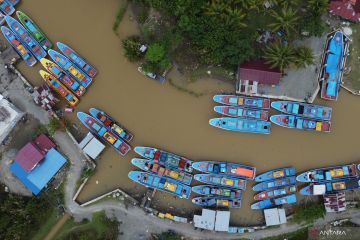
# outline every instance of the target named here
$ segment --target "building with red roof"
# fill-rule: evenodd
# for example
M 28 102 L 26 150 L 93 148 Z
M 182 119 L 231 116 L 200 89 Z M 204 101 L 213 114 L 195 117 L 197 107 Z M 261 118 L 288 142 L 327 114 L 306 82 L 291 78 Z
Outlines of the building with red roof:
M 36 145 L 32 142 L 31 142 L 27 144 L 22 148 L 18 152 L 15 157 L 15 161 L 27 172 L 30 172 L 44 157 L 45 156 L 43 152 L 38 149 Z
M 238 72 L 238 78 L 236 90 L 238 94 L 257 94 L 257 88 L 258 84 L 272 85 L 276 85 L 281 81 L 282 74 L 279 68 L 271 68 L 271 65 L 267 64 L 264 60 L 254 60 L 246 62 L 239 65 Z
M 37 146 L 39 150 L 43 152 L 44 154 L 50 150 L 51 149 L 57 146 L 56 145 L 49 137 L 48 137 L 44 134 L 42 134 L 40 135 L 34 139 L 33 143 Z
M 329 8 L 329 12 L 332 14 L 353 22 L 360 22 L 360 0 L 331 0 L 330 3 Z

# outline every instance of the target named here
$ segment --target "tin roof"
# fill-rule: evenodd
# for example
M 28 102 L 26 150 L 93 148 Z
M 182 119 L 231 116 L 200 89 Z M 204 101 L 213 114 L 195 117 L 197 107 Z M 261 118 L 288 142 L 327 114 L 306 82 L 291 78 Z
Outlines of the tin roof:
M 25 171 L 29 173 L 44 157 L 44 153 L 40 151 L 34 143 L 31 142 L 27 144 L 24 147 L 19 150 L 15 157 L 15 160 L 24 170 Z
M 333 0 L 330 2 L 329 9 L 330 13 L 336 15 L 354 22 L 359 22 L 360 20 L 360 1 L 356 0 Z
M 260 84 L 263 84 L 274 85 L 278 84 L 282 76 L 281 72 L 279 68 L 273 68 L 268 64 L 266 64 L 264 60 L 255 60 L 251 61 L 245 62 L 239 65 L 239 80 L 243 80 L 256 81 Z
M 55 143 L 47 136 L 44 134 L 42 134 L 40 135 L 34 139 L 33 143 L 39 148 L 39 150 L 43 152 L 44 153 L 48 152 L 50 149 L 56 147 Z

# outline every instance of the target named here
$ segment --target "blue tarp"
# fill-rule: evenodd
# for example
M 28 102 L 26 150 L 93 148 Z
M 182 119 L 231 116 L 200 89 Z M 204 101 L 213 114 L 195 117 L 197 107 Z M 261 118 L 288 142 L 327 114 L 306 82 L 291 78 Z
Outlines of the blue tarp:
M 45 156 L 44 160 L 43 160 L 29 173 L 25 172 L 14 160 L 14 163 L 10 165 L 10 170 L 15 176 L 19 178 L 26 187 L 36 196 L 47 184 L 53 177 L 62 167 L 66 162 L 66 160 L 56 149 L 52 148 Z

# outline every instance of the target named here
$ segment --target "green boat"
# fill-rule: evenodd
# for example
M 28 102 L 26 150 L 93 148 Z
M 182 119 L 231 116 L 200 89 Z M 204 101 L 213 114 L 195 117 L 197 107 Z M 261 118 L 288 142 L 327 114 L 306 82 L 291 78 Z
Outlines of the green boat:
M 46 51 L 52 48 L 53 45 L 37 25 L 24 13 L 20 11 L 17 11 L 16 14 L 18 18 L 21 23 L 26 29 L 36 40 L 41 46 Z

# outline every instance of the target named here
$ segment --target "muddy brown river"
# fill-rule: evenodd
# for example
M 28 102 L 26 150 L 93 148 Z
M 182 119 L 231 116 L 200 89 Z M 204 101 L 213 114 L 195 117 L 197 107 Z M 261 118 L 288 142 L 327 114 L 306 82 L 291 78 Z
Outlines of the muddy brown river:
M 123 55 L 120 38 L 136 33 L 137 29 L 129 14 L 126 14 L 119 28 L 119 38 L 111 30 L 119 4 L 117 0 L 99 1 L 95 0 L 57 1 L 33 0 L 21 2 L 19 8 L 35 20 L 53 42 L 62 41 L 70 45 L 96 66 L 99 72 L 88 92 L 81 100 L 76 111 L 86 111 L 91 107 L 97 107 L 107 112 L 132 132 L 135 136 L 132 146 L 142 145 L 153 146 L 180 154 L 196 161 L 203 160 L 217 160 L 256 165 L 258 173 L 278 167 L 295 166 L 299 172 L 311 168 L 357 161 L 360 154 L 359 141 L 360 132 L 359 125 L 360 113 L 359 98 L 351 95 L 342 90 L 338 102 L 326 103 L 334 107 L 332 132 L 328 134 L 319 134 L 286 129 L 272 125 L 272 133 L 268 136 L 227 132 L 210 126 L 207 120 L 218 115 L 211 110 L 215 104 L 212 100 L 212 94 L 222 91 L 233 91 L 233 86 L 208 79 L 200 80 L 190 86 L 194 90 L 209 93 L 198 98 L 178 90 L 168 83 L 161 85 L 142 76 L 137 70 L 137 66 L 127 61 Z M 136 155 L 133 151 L 124 158 L 108 147 L 97 162 L 97 172 L 90 180 L 79 197 L 80 201 L 85 201 L 118 187 L 140 196 L 146 189 L 130 181 L 127 177 L 128 171 L 136 169 L 129 162 Z M 187 214 L 201 209 L 192 205 L 190 200 L 176 199 L 167 194 L 157 192 L 153 205 L 165 212 Z M 256 224 L 263 219 L 261 212 L 249 209 L 253 194 L 249 183 L 242 202 L 242 209 L 232 210 L 231 220 L 232 224 Z M 43 83 L 38 73 L 40 63 L 31 69 L 21 62 L 18 67 L 33 84 Z M 76 113 L 66 115 L 80 128 L 81 124 L 76 118 Z M 172 78 L 182 77 L 175 73 L 170 73 Z

